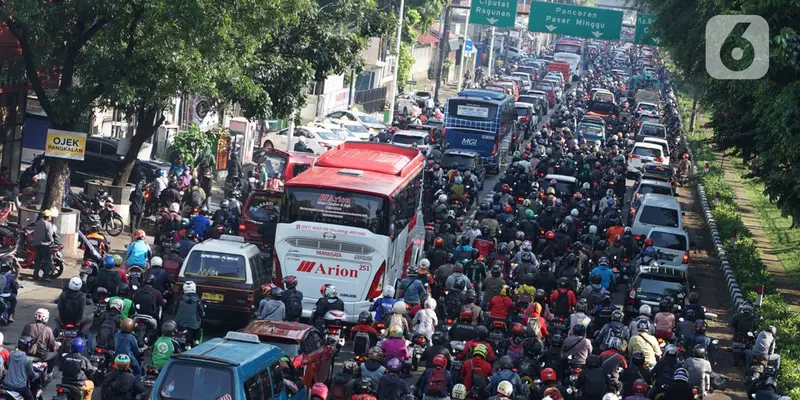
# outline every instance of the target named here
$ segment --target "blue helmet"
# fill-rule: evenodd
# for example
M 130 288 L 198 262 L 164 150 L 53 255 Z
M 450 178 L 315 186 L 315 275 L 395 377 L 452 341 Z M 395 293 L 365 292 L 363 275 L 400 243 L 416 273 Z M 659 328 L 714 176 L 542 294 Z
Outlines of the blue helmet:
M 74 353 L 75 352 L 83 353 L 85 349 L 85 344 L 84 340 L 80 337 L 77 337 L 71 341 L 71 349 Z
M 113 256 L 106 256 L 104 259 L 104 266 L 109 269 L 110 269 L 114 268 L 116 264 L 114 259 Z
M 608 259 L 605 257 L 601 257 L 599 260 L 598 264 L 601 265 L 608 265 Z
M 613 199 L 609 199 L 607 200 L 607 204 L 609 207 L 613 207 L 614 205 L 614 201 Z
M 645 249 L 645 253 L 648 255 L 654 255 L 656 253 L 656 249 L 654 247 L 650 246 Z
M 162 177 L 163 175 L 163 170 L 159 169 L 158 169 L 155 171 L 155 175 L 158 179 L 158 177 Z

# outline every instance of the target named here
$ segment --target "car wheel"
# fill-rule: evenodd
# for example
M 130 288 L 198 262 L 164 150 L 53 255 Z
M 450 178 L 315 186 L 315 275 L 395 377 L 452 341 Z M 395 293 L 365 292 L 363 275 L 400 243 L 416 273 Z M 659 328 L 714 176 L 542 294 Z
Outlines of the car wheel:
M 274 149 L 274 146 L 272 142 L 268 140 L 264 144 L 264 148 L 269 150 Z

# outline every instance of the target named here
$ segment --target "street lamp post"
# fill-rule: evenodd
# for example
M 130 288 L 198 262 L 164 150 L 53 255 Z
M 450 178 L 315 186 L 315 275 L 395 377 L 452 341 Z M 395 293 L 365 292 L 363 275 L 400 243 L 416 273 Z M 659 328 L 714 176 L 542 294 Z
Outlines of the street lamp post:
M 389 101 L 390 105 L 389 110 L 389 116 L 390 120 L 394 117 L 395 105 L 395 99 L 397 95 L 398 87 L 399 67 L 401 44 L 402 29 L 404 20 L 404 0 L 400 0 L 400 6 L 395 48 L 396 56 L 394 62 L 394 78 L 391 87 L 391 96 Z
M 468 9 L 467 11 L 463 37 L 464 37 L 464 41 L 461 54 L 460 60 L 460 64 L 459 75 L 457 81 L 458 82 L 457 87 L 457 92 L 461 90 L 464 76 L 464 67 L 466 48 L 467 40 L 467 36 L 469 25 L 470 10 Z
M 488 67 L 488 72 L 487 76 L 492 76 L 493 74 L 493 58 L 494 48 L 495 32 L 495 28 L 494 25 L 491 29 L 490 46 L 489 52 Z

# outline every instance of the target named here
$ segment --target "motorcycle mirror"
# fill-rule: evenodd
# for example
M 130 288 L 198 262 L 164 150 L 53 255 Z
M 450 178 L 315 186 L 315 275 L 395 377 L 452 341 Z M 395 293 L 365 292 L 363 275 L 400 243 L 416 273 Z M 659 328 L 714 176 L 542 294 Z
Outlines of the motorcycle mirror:
M 132 291 L 136 292 L 135 291 L 139 288 L 138 287 L 137 285 L 132 285 L 131 287 Z M 138 307 L 137 308 L 138 310 Z
M 135 307 L 137 310 L 140 310 L 140 304 L 136 304 Z
M 715 339 L 710 342 L 714 345 L 718 345 L 719 344 L 719 340 L 717 339 Z

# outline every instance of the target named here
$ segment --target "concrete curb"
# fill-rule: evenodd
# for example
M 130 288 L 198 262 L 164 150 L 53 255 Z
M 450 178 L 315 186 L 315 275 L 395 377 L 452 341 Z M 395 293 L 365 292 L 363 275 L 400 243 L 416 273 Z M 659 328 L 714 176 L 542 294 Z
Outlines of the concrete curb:
M 728 291 L 732 301 L 733 310 L 737 310 L 740 305 L 743 301 L 743 297 L 741 291 L 737 282 L 720 235 L 718 231 L 716 222 L 713 217 L 706 191 L 703 185 L 699 183 L 697 185 L 697 196 L 701 204 L 704 219 L 711 234 L 714 252 L 720 262 L 718 266 L 723 272 L 725 278 Z M 691 158 L 692 162 L 692 176 L 698 176 L 698 167 L 692 150 L 688 145 L 685 135 L 681 135 L 681 139 Z

